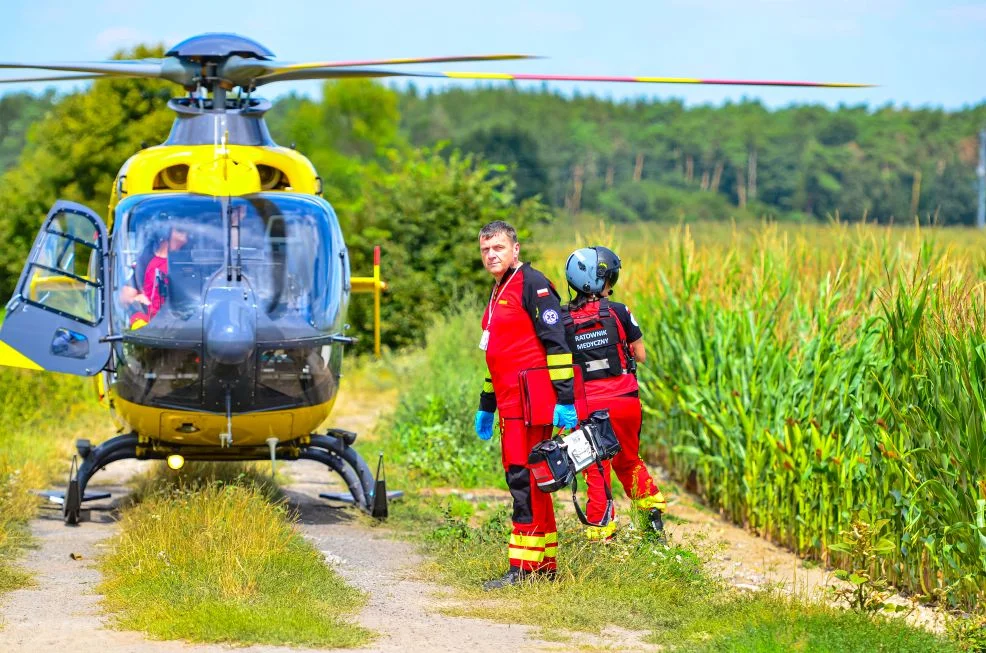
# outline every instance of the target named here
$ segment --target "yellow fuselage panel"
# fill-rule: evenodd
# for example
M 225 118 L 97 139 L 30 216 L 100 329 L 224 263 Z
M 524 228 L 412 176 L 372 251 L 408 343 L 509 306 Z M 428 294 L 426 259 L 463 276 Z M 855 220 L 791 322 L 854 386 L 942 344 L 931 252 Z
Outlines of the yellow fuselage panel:
M 2 341 L 0 341 L 0 366 L 16 367 L 34 370 L 43 370 L 43 367 L 39 365 Z
M 219 196 L 238 196 L 272 189 L 264 188 L 258 171 L 263 167 L 279 171 L 281 181 L 275 189 L 305 194 L 318 194 L 320 190 L 315 169 L 307 158 L 293 149 L 281 147 L 230 145 L 226 146 L 202 145 L 162 145 L 145 149 L 131 157 L 120 169 L 112 189 L 109 208 L 110 221 L 117 202 L 127 196 L 159 192 L 191 192 Z M 161 173 L 176 166 L 189 166 L 177 183 L 173 177 L 163 185 Z
M 219 414 L 158 408 L 140 405 L 115 397 L 113 401 L 117 415 L 141 436 L 179 445 L 200 446 L 217 446 L 220 442 L 219 436 L 227 430 L 226 415 Z M 284 442 L 311 434 L 330 415 L 334 402 L 334 398 L 328 402 L 314 406 L 284 410 L 236 414 L 232 415 L 233 446 L 263 446 L 268 438 L 275 437 Z

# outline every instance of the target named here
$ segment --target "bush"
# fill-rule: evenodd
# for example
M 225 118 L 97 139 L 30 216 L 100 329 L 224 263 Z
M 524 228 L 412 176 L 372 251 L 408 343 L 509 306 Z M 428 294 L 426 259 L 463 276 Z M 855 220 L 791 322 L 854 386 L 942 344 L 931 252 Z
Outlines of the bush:
M 430 330 L 425 350 L 409 360 L 407 378 L 413 378 L 402 395 L 393 419 L 392 434 L 388 441 L 391 459 L 397 461 L 397 467 L 405 469 L 411 483 L 465 487 L 486 486 L 503 483 L 497 441 L 483 442 L 474 433 L 473 422 L 481 386 L 486 374 L 485 360 L 479 347 L 481 306 L 478 301 L 461 302 L 458 309 L 439 318 Z
M 390 347 L 421 346 L 432 319 L 461 297 L 488 291 L 490 279 L 482 265 L 478 249 L 478 232 L 483 225 L 493 220 L 506 220 L 516 227 L 522 240 L 529 234 L 529 227 L 551 218 L 544 206 L 534 199 L 514 204 L 514 183 L 507 175 L 496 172 L 491 166 L 454 153 L 446 160 L 438 152 L 416 151 L 406 155 L 396 155 L 392 172 L 375 177 L 368 185 L 362 208 L 344 223 L 354 274 L 358 276 L 371 273 L 373 245 L 383 245 L 382 273 L 390 288 L 382 303 L 383 343 Z M 357 298 L 350 310 L 350 322 L 363 333 L 372 332 L 372 303 Z M 364 351 L 371 341 L 365 337 L 360 346 Z

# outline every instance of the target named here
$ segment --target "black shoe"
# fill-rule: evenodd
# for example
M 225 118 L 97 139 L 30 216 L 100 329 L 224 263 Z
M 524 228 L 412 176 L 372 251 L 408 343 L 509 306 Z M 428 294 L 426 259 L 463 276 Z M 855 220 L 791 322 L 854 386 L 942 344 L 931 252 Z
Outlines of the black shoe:
M 543 579 L 549 581 L 555 581 L 557 574 L 556 570 L 552 569 L 543 571 L 526 571 L 516 567 L 510 567 L 506 573 L 501 577 L 487 581 L 483 585 L 484 590 L 489 591 L 503 588 L 537 579 Z
M 654 508 L 649 513 L 648 519 L 652 530 L 658 535 L 663 536 L 664 532 L 664 525 L 662 517 L 662 512 L 660 509 Z
M 526 581 L 529 575 L 528 573 L 517 567 L 510 567 L 504 575 L 499 578 L 492 579 L 483 583 L 483 589 L 487 591 L 495 590 L 522 583 Z

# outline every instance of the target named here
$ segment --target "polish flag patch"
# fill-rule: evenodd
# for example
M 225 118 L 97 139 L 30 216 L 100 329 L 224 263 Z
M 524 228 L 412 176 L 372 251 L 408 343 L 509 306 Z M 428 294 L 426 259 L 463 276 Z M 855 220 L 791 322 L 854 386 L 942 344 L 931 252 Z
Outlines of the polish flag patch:
M 538 297 L 545 297 L 549 295 L 549 291 L 548 288 L 541 288 L 536 291 Z

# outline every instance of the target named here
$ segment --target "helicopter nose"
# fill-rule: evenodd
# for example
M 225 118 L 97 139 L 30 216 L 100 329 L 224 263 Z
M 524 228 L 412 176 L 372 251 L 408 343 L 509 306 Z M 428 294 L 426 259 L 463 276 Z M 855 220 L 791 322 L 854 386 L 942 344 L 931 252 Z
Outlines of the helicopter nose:
M 207 357 L 221 364 L 235 366 L 246 362 L 253 353 L 256 343 L 256 307 L 251 298 L 251 293 L 240 288 L 213 288 L 209 291 L 204 322 L 205 349 Z

